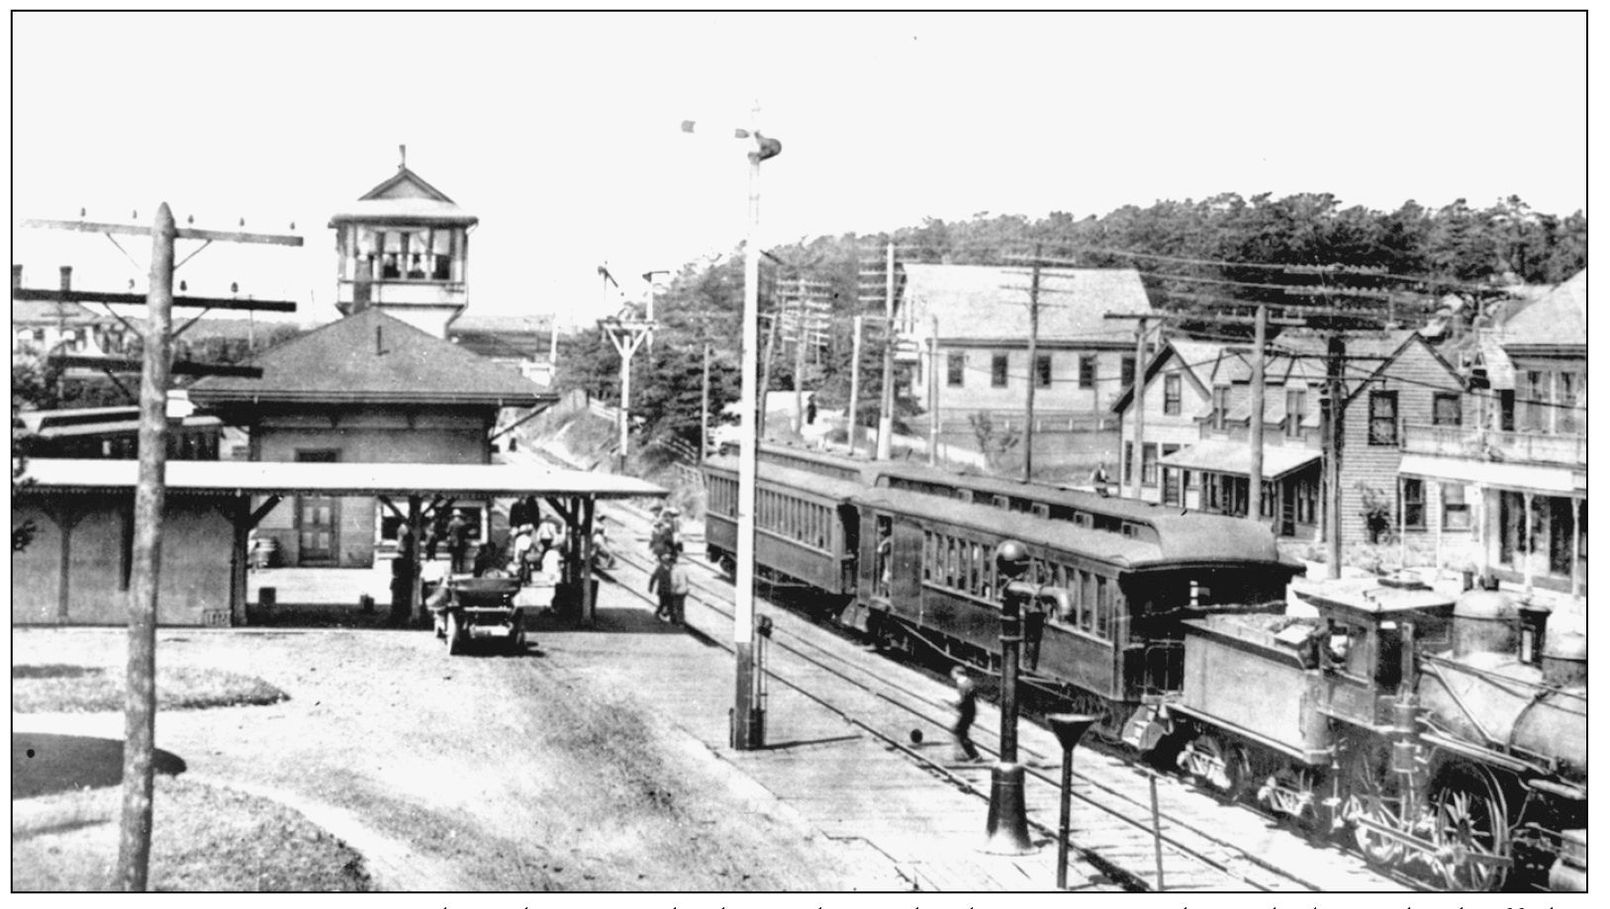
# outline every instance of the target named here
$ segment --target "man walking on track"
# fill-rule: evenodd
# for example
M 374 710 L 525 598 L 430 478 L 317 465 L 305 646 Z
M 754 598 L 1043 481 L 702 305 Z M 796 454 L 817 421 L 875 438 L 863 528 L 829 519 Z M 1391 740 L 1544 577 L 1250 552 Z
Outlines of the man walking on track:
M 951 730 L 953 737 L 953 760 L 975 762 L 982 759 L 970 738 L 970 728 L 976 716 L 976 687 L 963 667 L 958 665 L 953 668 L 950 673 L 956 685 L 956 692 L 952 701 L 955 711 Z

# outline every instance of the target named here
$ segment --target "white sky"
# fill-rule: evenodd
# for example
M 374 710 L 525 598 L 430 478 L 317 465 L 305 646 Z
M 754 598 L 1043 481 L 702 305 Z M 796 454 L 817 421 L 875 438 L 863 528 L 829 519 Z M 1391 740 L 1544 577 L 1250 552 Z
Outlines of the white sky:
M 328 214 L 395 172 L 398 143 L 407 143 L 409 166 L 482 220 L 471 240 L 471 313 L 546 313 L 586 322 L 603 313 L 596 266 L 605 259 L 633 297 L 643 292 L 638 273 L 733 249 L 745 232 L 746 145 L 730 137 L 759 99 L 762 130 L 782 139 L 785 152 L 765 165 L 762 244 L 968 217 L 976 212 L 1103 214 L 1123 204 L 1237 193 L 1331 191 L 1347 202 L 1390 210 L 1409 198 L 1436 207 L 1462 196 L 1478 207 L 1517 193 L 1539 210 L 1562 215 L 1586 206 L 1586 26 L 1583 14 L 1453 13 L 1396 14 L 96 14 L 13 14 L 13 217 L 88 217 L 148 222 L 159 200 L 199 226 L 283 230 L 294 220 L 306 248 L 210 249 L 181 271 L 192 293 L 224 293 L 232 279 L 257 297 L 294 297 L 308 321 L 333 318 L 334 254 Z M 75 264 L 77 286 L 120 289 L 145 277 L 102 237 L 16 229 L 13 249 L 32 286 L 54 286 L 58 264 Z M 677 129 L 683 118 L 699 121 L 694 137 Z M 143 263 L 148 244 L 133 242 L 129 251 Z

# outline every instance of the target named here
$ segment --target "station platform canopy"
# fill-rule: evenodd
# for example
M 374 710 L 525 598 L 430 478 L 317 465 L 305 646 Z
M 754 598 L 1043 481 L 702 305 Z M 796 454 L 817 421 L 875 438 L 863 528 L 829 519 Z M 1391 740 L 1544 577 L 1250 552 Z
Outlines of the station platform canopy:
M 612 499 L 668 496 L 667 489 L 635 478 L 576 470 L 552 469 L 528 465 L 493 464 L 266 462 L 169 460 L 166 465 L 166 486 L 171 494 L 270 495 L 307 494 L 366 496 L 427 494 L 451 497 L 515 497 L 528 495 Z M 34 492 L 111 492 L 135 488 L 138 477 L 137 460 L 84 459 L 29 459 L 19 481 Z

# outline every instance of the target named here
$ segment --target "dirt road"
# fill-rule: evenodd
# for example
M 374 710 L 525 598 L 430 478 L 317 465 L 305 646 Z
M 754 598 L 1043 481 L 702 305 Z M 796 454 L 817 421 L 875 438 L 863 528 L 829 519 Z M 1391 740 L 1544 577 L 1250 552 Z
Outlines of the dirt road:
M 490 655 L 447 658 L 439 641 L 419 631 L 169 631 L 160 633 L 158 659 L 168 664 L 208 666 L 255 675 L 289 692 L 292 699 L 272 706 L 167 712 L 158 715 L 157 746 L 183 758 L 191 775 L 278 798 L 362 851 L 379 887 L 402 890 L 876 890 L 898 885 L 895 876 L 846 866 L 841 850 L 744 785 L 731 768 L 697 741 L 635 703 L 630 691 L 602 691 L 580 682 L 562 654 Z M 112 666 L 124 659 L 121 629 L 15 630 L 13 662 Z M 121 736 L 121 715 L 13 715 L 14 729 Z M 650 646 L 687 646 L 687 640 L 670 635 Z

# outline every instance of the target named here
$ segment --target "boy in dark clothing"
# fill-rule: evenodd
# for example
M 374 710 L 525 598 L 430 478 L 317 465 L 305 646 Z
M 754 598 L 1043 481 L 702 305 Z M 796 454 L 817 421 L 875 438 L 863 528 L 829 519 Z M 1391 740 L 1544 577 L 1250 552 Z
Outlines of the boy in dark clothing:
M 956 685 L 956 693 L 952 702 L 956 710 L 951 729 L 954 744 L 952 758 L 956 760 L 976 761 L 980 760 L 980 755 L 970 739 L 970 728 L 976 717 L 976 687 L 962 666 L 954 666 L 951 675 Z
M 678 625 L 683 624 L 685 603 L 690 587 L 689 579 L 686 567 L 678 562 L 674 552 L 668 552 L 661 556 L 655 572 L 649 578 L 649 592 L 658 592 L 658 606 L 655 617 Z

